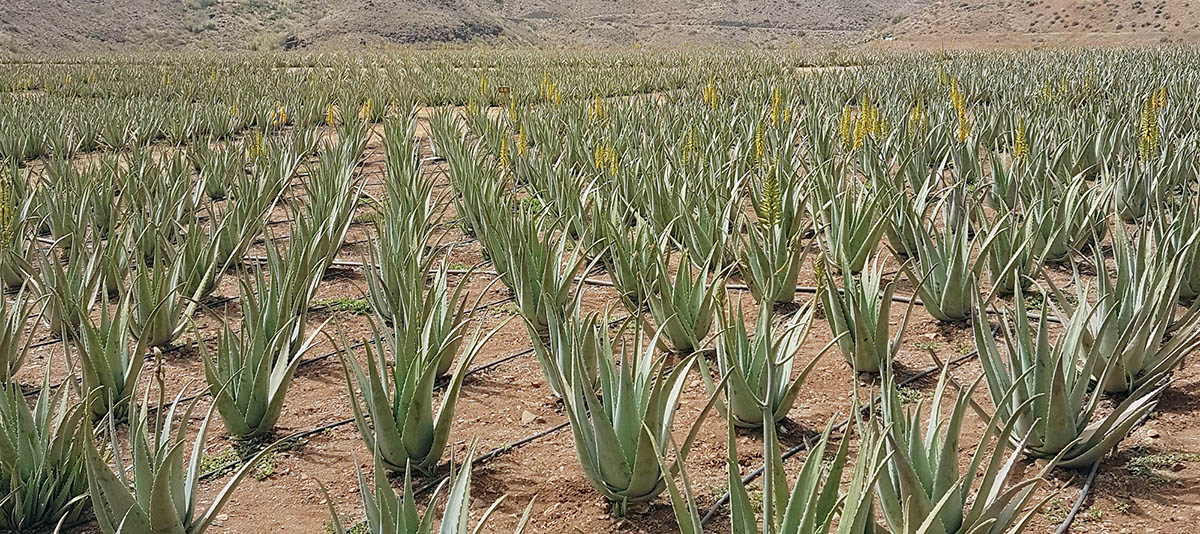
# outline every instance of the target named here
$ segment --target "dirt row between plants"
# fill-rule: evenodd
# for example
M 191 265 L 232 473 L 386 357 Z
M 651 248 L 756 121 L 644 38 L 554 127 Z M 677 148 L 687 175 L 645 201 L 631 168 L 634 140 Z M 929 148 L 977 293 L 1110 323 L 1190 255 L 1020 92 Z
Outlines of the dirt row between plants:
M 1200 518 L 1196 417 L 1200 380 L 1190 357 L 1164 396 L 1154 416 L 1103 462 L 1094 490 L 1072 532 L 1193 532 L 1189 525 Z M 611 517 L 600 494 L 591 488 L 580 469 L 569 430 L 562 429 L 503 453 L 475 470 L 473 504 L 476 517 L 493 499 L 507 495 L 488 532 L 509 532 L 529 500 L 535 500 L 529 532 L 674 532 L 674 520 L 665 499 L 656 500 L 621 519 Z M 343 425 L 309 437 L 295 447 L 280 453 L 235 492 L 215 532 L 322 532 L 329 518 L 315 480 L 325 483 L 340 514 L 357 520 L 362 514 L 354 469 L 369 469 L 370 456 L 353 425 Z M 467 378 L 455 416 L 448 456 L 462 459 L 471 445 L 484 452 L 560 425 L 567 418 L 548 389 L 533 355 L 528 353 Z M 873 383 L 856 378 L 840 356 L 831 352 L 817 366 L 780 433 L 787 448 L 819 432 L 830 419 L 845 419 L 853 409 L 852 384 L 870 393 Z M 329 357 L 302 368 L 290 389 L 277 435 L 281 436 L 343 420 L 350 416 L 348 391 L 337 357 Z M 917 307 L 896 364 L 903 376 L 933 366 L 930 350 L 945 362 L 974 349 L 968 326 L 937 323 Z M 717 416 L 705 421 L 687 467 L 704 509 L 726 490 L 726 423 Z M 479 311 L 473 325 L 488 329 L 505 324 L 475 360 L 475 367 L 527 351 L 532 345 L 514 306 L 504 303 Z M 163 357 L 163 374 L 169 393 L 205 389 L 199 351 L 186 347 Z M 1052 532 L 1076 496 L 1086 473 L 1056 473 L 1053 484 L 1061 490 L 1047 502 L 1030 532 Z M 317 293 L 318 303 L 359 298 L 367 292 L 361 269 L 336 269 L 326 275 Z M 17 378 L 30 389 L 41 383 L 43 365 L 53 357 L 52 380 L 65 377 L 60 345 L 36 350 Z M 708 395 L 695 373 L 689 378 L 675 427 L 678 435 L 695 420 Z M 197 315 L 197 337 L 210 340 L 225 319 L 237 326 L 240 310 L 236 300 Z M 454 265 L 484 265 L 480 246 L 447 224 L 445 240 L 458 243 L 447 258 Z M 335 339 L 340 331 L 353 342 L 370 334 L 368 319 L 350 312 L 334 312 L 337 316 L 326 329 Z M 612 287 L 586 286 L 583 311 L 611 311 L 614 317 L 625 314 Z M 761 465 L 761 437 L 755 433 L 738 433 L 739 463 L 744 473 Z M 508 293 L 489 276 L 477 275 L 466 281 L 473 298 L 480 295 L 484 303 L 503 301 Z M 363 173 L 376 184 L 383 172 L 379 127 L 366 152 Z M 819 317 L 799 357 L 805 362 L 832 338 L 826 325 Z M 234 446 L 216 424 L 205 453 L 216 463 Z M 977 417 L 969 417 L 961 452 L 964 466 L 984 427 Z M 969 383 L 981 373 L 978 363 L 971 359 L 953 370 L 959 382 Z M 424 168 L 442 192 L 447 188 L 444 163 L 428 160 Z M 742 306 L 749 319 L 759 312 L 748 293 L 730 291 L 731 306 Z M 935 379 L 929 377 L 914 384 L 905 397 L 929 399 Z M 305 359 L 338 352 L 339 342 L 322 337 Z M 343 247 L 338 259 L 359 262 L 367 251 L 363 244 Z M 237 277 L 224 276 L 215 297 L 237 296 Z M 370 231 L 369 224 L 354 224 L 346 242 L 362 242 Z M 221 477 L 205 482 L 204 493 L 212 496 L 226 481 Z M 311 313 L 310 330 L 324 322 L 330 311 Z M 720 517 L 710 525 L 713 532 L 728 532 L 728 521 Z M 282 204 L 270 216 L 274 222 L 291 218 Z M 815 285 L 810 267 L 804 268 L 801 285 Z M 905 306 L 893 305 L 893 325 L 898 325 Z M 980 405 L 991 407 L 985 390 L 976 393 Z M 372 185 L 367 192 L 382 198 L 382 186 Z M 804 452 L 787 464 L 792 475 Z M 1036 462 L 1022 461 L 1025 471 L 1036 471 Z M 97 532 L 95 526 L 84 526 L 74 532 Z M 911 284 L 901 283 L 901 292 L 912 294 Z M 207 399 L 201 398 L 199 415 L 208 407 Z M 261 244 L 248 254 L 262 255 Z M 429 155 L 427 134 L 422 149 Z M 154 373 L 148 366 L 143 382 Z M 885 269 L 896 271 L 894 259 Z M 799 302 L 812 297 L 800 293 Z

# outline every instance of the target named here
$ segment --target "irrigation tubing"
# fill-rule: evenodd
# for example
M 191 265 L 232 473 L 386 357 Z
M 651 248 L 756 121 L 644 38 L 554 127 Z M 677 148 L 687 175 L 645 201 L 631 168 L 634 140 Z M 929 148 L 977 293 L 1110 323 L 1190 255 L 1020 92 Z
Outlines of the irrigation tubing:
M 1068 532 L 1087 497 L 1097 476 L 1103 457 L 1094 463 L 1076 501 L 1060 526 L 1056 529 L 1055 534 L 1065 534 Z M 1151 411 L 1143 415 L 1134 426 L 1134 428 L 1140 427 L 1149 419 L 1153 412 Z M 1115 450 L 1116 444 L 1112 449 Z
M 1064 534 L 1068 532 L 1074 520 L 1086 499 L 1092 487 L 1102 462 L 1098 459 L 1092 466 L 1078 497 L 1068 515 L 1055 531 L 1055 534 Z
M 711 506 L 701 520 L 701 524 L 705 524 L 715 517 L 722 507 L 729 502 L 731 494 L 727 490 L 718 501 Z M 898 384 L 899 388 L 905 386 L 941 370 L 942 366 L 936 365 L 907 378 Z M 786 460 L 802 451 L 807 449 L 815 444 L 815 438 L 811 438 L 782 453 L 781 458 Z M 766 465 L 759 467 L 742 478 L 742 483 L 747 484 L 761 476 Z M 946 366 L 953 366 L 978 356 L 978 351 L 973 351 L 950 361 Z M 837 424 L 831 429 L 840 431 L 848 425 L 849 420 Z M 860 412 L 868 409 L 874 404 L 869 404 L 858 407 Z
M 512 443 L 497 448 L 475 459 L 474 464 L 482 464 L 509 450 L 514 449 L 551 434 L 568 426 L 570 421 L 564 422 L 525 437 Z M 293 441 L 346 425 L 354 422 L 354 418 L 347 418 L 293 434 L 281 440 L 283 442 Z M 463 377 L 471 376 L 491 369 L 520 357 L 533 353 L 535 349 L 531 347 L 469 370 L 465 373 Z M 238 466 L 243 461 L 238 458 L 201 475 L 201 480 L 220 475 Z M 301 363 L 301 366 L 332 357 L 342 351 L 338 350 Z M 419 494 L 430 489 L 446 477 L 442 477 L 427 484 L 415 492 Z M 633 316 L 628 315 L 608 322 L 610 327 Z M 435 390 L 443 388 L 449 382 L 441 381 L 435 385 Z M 350 348 L 362 347 L 367 343 L 360 341 Z M 182 399 L 173 402 L 183 402 L 192 400 L 199 395 L 186 399 Z M 487 306 L 498 304 L 499 302 L 487 304 Z M 506 301 L 513 298 L 509 297 Z

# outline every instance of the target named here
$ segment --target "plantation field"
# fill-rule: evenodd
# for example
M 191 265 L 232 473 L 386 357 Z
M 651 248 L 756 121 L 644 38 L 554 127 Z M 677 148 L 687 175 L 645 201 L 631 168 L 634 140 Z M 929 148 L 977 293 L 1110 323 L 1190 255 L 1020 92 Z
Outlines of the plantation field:
M 431 52 L 381 55 L 257 55 L 19 58 L 0 64 L 0 383 L 0 532 L 467 532 L 780 532 L 857 534 L 1193 532 L 1200 517 L 1200 380 L 1193 354 L 1200 343 L 1200 85 L 1194 48 L 921 54 Z

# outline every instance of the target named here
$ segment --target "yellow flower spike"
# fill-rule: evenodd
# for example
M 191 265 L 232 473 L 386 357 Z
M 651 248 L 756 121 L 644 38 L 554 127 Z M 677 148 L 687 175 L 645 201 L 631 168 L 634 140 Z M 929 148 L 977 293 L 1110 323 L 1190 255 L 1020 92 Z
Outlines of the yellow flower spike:
M 481 93 L 487 93 L 489 85 L 488 79 L 486 71 L 481 72 L 480 82 L 479 85 Z
M 691 126 L 688 133 L 685 144 L 684 159 L 685 162 L 689 161 L 695 152 L 695 127 Z
M 1029 153 L 1029 146 L 1025 126 L 1024 118 L 1022 116 L 1018 121 L 1015 137 L 1013 152 L 1013 159 L 1020 161 L 1026 159 Z
M 781 117 L 782 97 L 781 90 L 778 86 L 773 89 L 771 118 L 773 127 L 779 124 Z
M 332 103 L 328 103 L 325 117 L 325 121 L 326 125 L 330 126 L 334 126 L 336 121 L 336 116 L 334 107 Z
M 508 143 L 508 136 L 501 137 L 501 142 L 499 154 L 499 160 L 501 168 L 508 168 L 510 164 L 510 159 Z
M 261 131 L 256 129 L 253 133 L 252 141 L 250 145 L 246 150 L 247 159 L 254 160 L 258 159 L 263 153 L 263 136 Z
M 610 141 L 608 147 L 609 165 L 610 175 L 616 175 L 618 168 L 618 159 L 617 154 Z
M 775 172 L 769 172 L 764 183 L 761 200 L 763 217 L 760 221 L 764 229 L 771 228 L 780 224 L 782 217 L 781 192 L 778 177 Z
M 910 137 L 914 136 L 924 131 L 927 124 L 927 115 L 924 110 L 922 103 L 918 100 L 910 110 L 908 116 L 907 130 Z
M 1140 128 L 1139 155 L 1143 161 L 1148 161 L 1156 156 L 1161 145 L 1161 132 L 1159 122 L 1159 94 L 1152 94 L 1147 98 L 1143 107 Z
M 524 156 L 526 155 L 528 149 L 526 129 L 525 125 L 521 123 L 517 140 L 518 146 L 518 151 L 519 155 Z
M 231 107 L 230 111 L 230 115 L 235 117 L 238 113 L 238 109 L 236 103 L 234 103 Z
M 852 108 L 848 104 L 845 105 L 839 121 L 839 132 L 843 147 L 848 149 L 853 146 L 853 140 L 851 128 L 854 120 Z
M 854 150 L 860 149 L 864 144 L 866 138 L 870 132 L 873 126 L 871 123 L 871 109 L 870 104 L 863 104 L 854 123 L 853 137 L 851 145 Z
M 15 237 L 15 219 L 11 196 L 11 178 L 6 174 L 0 176 L 0 248 L 6 249 L 12 244 Z
M 765 158 L 765 140 L 763 130 L 761 124 L 760 125 L 755 136 L 756 161 L 758 165 L 762 166 Z
M 716 109 L 718 105 L 718 92 L 715 83 L 715 78 L 711 76 L 705 87 L 704 98 L 705 103 L 708 104 L 711 109 Z
M 952 82 L 950 94 L 951 104 L 956 113 L 958 122 L 957 137 L 959 142 L 965 142 L 970 135 L 971 131 L 971 126 L 967 112 L 967 107 L 965 95 L 960 91 L 957 77 Z
M 367 120 L 371 118 L 372 114 L 373 100 L 369 97 L 363 104 L 360 109 L 359 114 L 359 119 Z

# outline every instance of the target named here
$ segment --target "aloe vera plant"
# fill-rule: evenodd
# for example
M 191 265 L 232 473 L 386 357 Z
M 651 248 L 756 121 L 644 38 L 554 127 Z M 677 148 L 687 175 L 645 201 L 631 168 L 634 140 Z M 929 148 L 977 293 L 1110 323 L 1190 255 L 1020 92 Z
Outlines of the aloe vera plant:
M 923 159 L 914 157 L 901 162 L 901 168 L 912 188 L 911 194 L 904 183 L 895 184 L 885 180 L 875 181 L 873 185 L 895 200 L 884 210 L 889 220 L 885 228 L 885 234 L 892 249 L 901 256 L 912 256 L 918 253 L 921 237 L 926 230 L 927 214 L 932 206 L 931 202 L 937 178 L 944 170 L 944 165 L 931 169 L 927 166 L 922 166 Z
M 28 172 L 20 172 L 15 162 L 11 162 L 5 172 L 0 173 L 0 288 L 17 288 L 23 285 L 32 271 L 33 248 L 30 236 L 33 224 L 31 214 L 34 204 L 32 195 L 22 196 L 27 187 L 22 185 L 28 180 Z
M 538 331 L 536 326 L 525 321 L 533 343 L 534 352 L 552 393 L 560 398 L 570 392 L 570 382 L 577 376 L 560 371 L 577 365 L 583 368 L 580 375 L 589 387 L 594 388 L 598 379 L 599 367 L 598 359 L 601 349 L 599 345 L 601 341 L 599 314 L 591 313 L 581 317 L 577 312 L 568 312 L 561 310 L 549 313 L 547 330 L 544 335 Z
M 131 229 L 127 227 L 120 230 L 114 231 L 112 235 L 104 244 L 99 261 L 102 280 L 102 289 L 104 296 L 114 297 L 126 289 L 126 283 L 135 262 L 130 253 L 135 249 L 136 241 Z
M 404 331 L 406 336 L 419 336 L 423 339 L 422 344 L 430 349 L 437 348 L 437 376 L 444 376 L 452 366 L 454 358 L 462 344 L 464 330 L 480 303 L 484 290 L 471 306 L 464 292 L 470 272 L 450 288 L 448 264 L 444 259 L 433 272 L 426 287 L 412 289 L 404 307 L 404 319 L 396 328 Z
M 246 158 L 244 152 L 233 147 L 214 148 L 212 139 L 193 144 L 189 156 L 191 162 L 198 172 L 204 194 L 212 201 L 226 200 L 235 179 L 246 172 Z
M 626 224 L 623 217 L 607 217 L 598 220 L 602 242 L 606 246 L 600 256 L 607 272 L 615 287 L 620 293 L 621 301 L 630 312 L 637 312 L 643 309 L 651 295 L 656 289 L 651 282 L 658 274 L 654 271 L 661 265 L 656 261 L 659 254 L 658 239 L 653 235 L 651 227 L 646 222 L 635 222 L 632 227 Z
M 0 298 L 0 384 L 6 384 L 19 371 L 30 350 L 41 315 L 33 313 L 35 304 L 26 292 L 26 286 L 21 286 L 10 304 L 7 298 Z
M 1083 249 L 1088 243 L 1099 242 L 1103 236 L 1107 218 L 1108 193 L 1091 187 L 1080 175 L 1063 185 L 1047 184 L 1033 185 L 1032 198 L 1027 202 L 1026 215 L 1037 229 L 1033 243 L 1034 250 L 1044 250 L 1047 263 L 1063 263 Z
M 375 327 L 372 341 L 365 344 L 366 364 L 361 366 L 355 358 L 343 356 L 342 361 L 347 388 L 351 391 L 351 406 L 357 428 L 366 445 L 385 467 L 392 471 L 405 471 L 409 466 L 430 474 L 440 460 L 450 435 L 450 426 L 466 372 L 482 347 L 498 328 L 482 336 L 476 332 L 451 376 L 437 412 L 433 412 L 433 391 L 439 368 L 447 348 L 460 343 L 464 334 L 458 329 L 445 339 L 432 339 L 422 333 L 418 326 L 409 330 L 383 332 Z M 349 346 L 343 339 L 344 354 L 351 354 Z
M 1183 201 L 1174 211 L 1172 225 L 1156 225 L 1158 242 L 1170 247 L 1178 256 L 1178 263 L 1181 269 L 1180 290 L 1180 298 L 1185 304 L 1195 302 L 1200 295 L 1200 205 L 1194 197 Z
M 847 265 L 854 272 L 861 270 L 868 258 L 874 253 L 889 224 L 889 219 L 885 216 L 884 208 L 890 200 L 878 191 L 869 190 L 863 185 L 846 177 L 844 171 L 830 169 L 822 179 L 815 180 L 813 212 L 820 223 L 825 249 L 832 259 L 836 260 L 835 266 Z
M 387 191 L 387 203 L 382 209 L 383 221 L 378 226 L 378 237 L 372 239 L 368 261 L 370 265 L 366 275 L 373 307 L 386 322 L 404 322 L 406 310 L 421 298 L 425 273 L 429 271 L 436 256 L 429 248 L 432 244 L 434 221 L 437 214 L 432 192 L 433 182 L 421 176 L 417 148 L 409 145 L 408 150 L 401 150 L 402 142 L 386 141 L 388 171 L 385 180 Z M 398 131 L 392 134 L 402 136 Z
M 282 333 L 290 355 L 297 352 L 307 333 L 307 320 L 310 306 L 322 278 L 321 274 L 325 267 L 320 258 L 315 256 L 311 247 L 293 246 L 282 252 L 273 242 L 266 246 L 266 272 L 270 272 L 270 278 L 265 277 L 261 269 L 240 278 L 239 285 L 243 310 L 242 319 L 245 330 L 262 334 L 268 340 Z
M 45 298 L 46 306 L 45 315 L 49 329 L 53 332 L 71 335 L 89 313 L 98 298 L 103 281 L 102 264 L 102 255 L 97 251 L 90 251 L 83 247 L 74 247 L 65 251 L 66 261 L 59 261 L 54 251 L 44 251 L 39 258 L 37 286 L 41 298 Z
M 187 426 L 197 405 L 193 400 L 176 419 L 182 391 L 162 418 L 148 416 L 146 402 L 129 417 L 128 456 L 114 437 L 112 454 L 113 468 L 102 453 L 89 428 L 80 428 L 75 439 L 86 452 L 86 483 L 100 529 L 105 534 L 168 532 L 183 534 L 203 534 L 211 527 L 239 484 L 256 466 L 260 459 L 272 452 L 274 445 L 265 447 L 238 469 L 204 509 L 200 509 L 200 482 L 207 433 L 213 413 L 213 406 L 209 408 L 195 436 L 189 454 L 186 440 Z M 160 394 L 160 407 L 165 404 Z
M 719 305 L 724 297 L 725 278 L 723 273 L 714 273 L 711 257 L 706 259 L 698 268 L 693 265 L 686 252 L 682 252 L 673 278 L 669 275 L 670 252 L 660 248 L 657 257 L 658 267 L 654 270 L 653 289 L 649 292 L 647 302 L 650 314 L 660 331 L 660 339 L 665 347 L 675 353 L 686 354 L 700 349 L 711 331 Z
M 312 169 L 304 184 L 308 202 L 296 216 L 296 224 L 293 230 L 293 243 L 300 243 L 311 249 L 314 256 L 320 259 L 325 269 L 332 264 L 353 220 L 354 210 L 366 184 L 357 169 L 357 164 L 368 134 L 365 125 L 354 126 L 346 125 L 339 133 L 342 137 L 338 145 L 326 147 L 319 155 L 319 161 Z
M 214 263 L 218 265 L 239 265 L 243 256 L 255 238 L 265 230 L 267 217 L 278 201 L 281 193 L 299 165 L 299 149 L 270 144 L 271 156 L 265 165 L 256 165 L 251 174 L 239 174 L 233 181 L 232 196 L 219 211 L 212 216 L 219 222 L 213 240 L 216 251 Z
M 980 532 L 1016 534 L 1025 529 L 1038 509 L 1049 497 L 1036 502 L 1037 492 L 1045 483 L 1045 474 L 1055 465 L 1052 460 L 1031 478 L 1014 481 L 1016 458 L 1026 446 L 1026 438 L 1021 438 L 1011 455 L 1007 455 L 1008 437 L 1014 435 L 1015 419 L 1006 422 L 998 415 L 991 416 L 964 473 L 960 471 L 959 450 L 963 422 L 973 393 L 983 377 L 957 393 L 948 417 L 941 408 L 949 381 L 946 365 L 934 393 L 926 424 L 923 404 L 907 410 L 902 408 L 898 392 L 886 373 L 881 408 L 885 450 L 888 456 L 876 486 L 880 509 L 890 532 L 905 534 L 948 534 Z
M 1095 300 L 1100 308 L 1092 317 L 1088 329 L 1088 345 L 1095 343 L 1106 361 L 1116 359 L 1116 370 L 1108 375 L 1102 386 L 1106 392 L 1130 392 L 1147 383 L 1157 383 L 1187 355 L 1200 345 L 1200 304 L 1194 303 L 1181 314 L 1176 314 L 1180 293 L 1182 265 L 1170 254 L 1157 253 L 1152 243 L 1152 228 L 1143 228 L 1136 237 L 1130 237 L 1122 224 L 1112 226 L 1115 279 L 1110 277 L 1105 267 L 1097 273 Z M 1077 289 L 1077 302 L 1088 302 L 1087 290 L 1081 284 Z M 1100 251 L 1095 250 L 1096 266 L 1108 266 L 1107 262 Z M 1074 307 L 1064 303 L 1068 313 L 1074 313 Z M 1093 374 L 1098 378 L 1104 368 L 1097 368 Z M 1056 287 L 1060 302 L 1067 302 Z
M 849 436 L 843 436 L 831 459 L 825 458 L 831 443 L 832 420 L 816 442 L 811 446 L 794 485 L 790 489 L 784 472 L 780 444 L 775 430 L 769 426 L 764 429 L 764 489 L 760 505 L 757 509 L 739 472 L 735 433 L 732 426 L 729 430 L 727 461 L 731 531 L 746 534 L 788 533 L 805 534 L 869 534 L 885 531 L 875 520 L 872 488 L 884 467 L 883 442 L 876 431 L 866 426 L 861 436 L 858 456 L 854 461 L 848 491 L 840 492 L 841 477 L 849 463 Z M 673 478 L 668 480 L 667 490 L 681 534 L 704 534 L 703 524 L 686 471 L 681 469 L 678 484 Z
M 756 428 L 775 423 L 787 416 L 794 403 L 802 385 L 821 357 L 836 340 L 828 344 L 802 368 L 795 379 L 791 380 L 792 370 L 810 331 L 814 317 L 815 307 L 811 299 L 792 315 L 777 334 L 771 314 L 761 310 L 756 320 L 753 335 L 746 330 L 745 320 L 740 310 L 720 314 L 716 343 L 716 351 L 719 373 L 730 384 L 724 391 L 725 400 L 719 407 L 722 414 L 737 427 Z M 701 375 L 710 394 L 719 393 L 706 371 Z M 770 408 L 765 412 L 758 407 L 765 402 Z M 702 370 L 707 365 L 701 360 Z
M 751 290 L 757 300 L 775 303 L 788 303 L 794 300 L 801 268 L 809 248 L 801 243 L 801 238 L 811 227 L 804 217 L 803 200 L 799 197 L 803 185 L 795 182 L 791 176 L 781 174 L 776 170 L 770 170 L 752 197 L 757 218 L 756 222 L 747 222 L 744 226 L 746 231 L 740 247 L 738 257 Z
M 45 531 L 63 523 L 72 523 L 80 518 L 87 505 L 87 476 L 85 470 L 86 443 L 76 439 L 79 431 L 91 431 L 85 417 L 85 409 L 67 395 L 67 387 L 52 391 L 47 377 L 35 404 L 31 408 L 18 383 L 4 384 L 0 390 L 0 494 L 10 496 L 0 507 L 0 529 L 13 533 Z
M 980 250 L 980 254 L 987 269 L 993 293 L 1001 295 L 1012 295 L 1018 288 L 1023 289 L 1027 288 L 1040 272 L 1046 261 L 1047 252 L 1045 248 L 1040 249 L 1034 248 L 1039 244 L 1043 244 L 1054 239 L 1052 233 L 1049 240 L 1041 239 L 1032 220 L 1021 216 L 1014 210 L 1010 210 L 1004 205 L 996 209 L 998 214 L 994 221 L 988 221 Z M 981 216 L 977 219 L 987 220 Z
M 44 224 L 48 226 L 51 236 L 61 248 L 70 249 L 83 244 L 86 239 L 86 231 L 90 226 L 90 207 L 95 190 L 84 186 L 77 173 L 67 173 L 69 176 L 62 176 L 36 190 L 41 197 L 39 204 Z
M 962 322 L 968 319 L 973 309 L 973 301 L 976 297 L 978 259 L 971 257 L 976 243 L 969 234 L 969 220 L 966 216 L 958 218 L 957 224 L 947 221 L 945 230 L 927 228 L 920 237 L 914 261 L 902 264 L 901 268 L 917 287 L 917 291 L 925 308 L 935 319 L 945 322 Z
M 188 318 L 195 307 L 195 300 L 179 292 L 186 280 L 188 266 L 180 256 L 180 251 L 172 250 L 155 254 L 158 259 L 139 268 L 130 287 L 130 295 L 135 305 L 128 310 L 132 313 L 130 328 L 135 337 L 148 347 L 162 348 L 170 345 L 186 328 Z
M 82 395 L 94 420 L 110 414 L 115 418 L 123 418 L 126 414 L 145 360 L 145 355 L 152 347 L 145 341 L 140 341 L 131 348 L 128 339 L 133 316 L 131 298 L 126 295 L 111 315 L 108 301 L 102 302 L 98 326 L 90 318 L 82 321 L 79 334 L 74 341 L 75 353 L 80 370 Z
M 218 263 L 217 248 L 214 241 L 221 231 L 219 224 L 214 219 L 210 219 L 209 230 L 205 230 L 203 226 L 194 221 L 190 223 L 182 242 L 177 249 L 174 261 L 182 264 L 182 279 L 177 288 L 177 293 L 184 298 L 187 304 L 200 302 L 212 294 L 228 265 L 223 263 Z
M 1117 358 L 1106 360 L 1096 344 L 1088 345 L 1085 340 L 1094 315 L 1101 312 L 1101 307 L 1084 303 L 1078 305 L 1066 324 L 1064 333 L 1053 343 L 1048 320 L 1052 313 L 1061 316 L 1047 300 L 1043 301 L 1036 330 L 1031 327 L 1027 305 L 1018 286 L 1013 308 L 1006 311 L 1002 330 L 1005 350 L 1002 356 L 981 308 L 974 322 L 974 333 L 989 391 L 1000 420 L 1014 421 L 1009 438 L 1013 444 L 1025 439 L 1025 454 L 1041 458 L 1058 458 L 1058 466 L 1065 468 L 1085 467 L 1097 461 L 1127 435 L 1138 421 L 1156 406 L 1158 397 L 1167 384 L 1146 383 L 1117 403 L 1113 410 L 1105 414 L 1098 411 L 1102 398 L 1101 391 L 1092 388 L 1092 377 L 1096 376 L 1100 384 L 1108 383 L 1111 374 L 1119 371 Z M 1114 316 L 1100 317 L 1100 328 L 1112 328 Z
M 328 321 L 306 337 L 305 319 L 315 282 L 318 265 L 307 268 L 302 264 L 284 264 L 272 247 L 268 247 L 268 263 L 273 267 L 270 286 L 258 272 L 254 284 L 249 277 L 243 277 L 240 284 L 243 307 L 242 328 L 236 335 L 226 322 L 219 338 L 215 354 L 210 354 L 205 344 L 200 344 L 209 391 L 229 433 L 241 439 L 253 438 L 271 432 L 279 418 L 293 375 L 303 356 Z
M 666 366 L 666 357 L 654 355 L 655 339 L 645 346 L 639 327 L 629 342 L 622 342 L 620 364 L 616 364 L 615 341 L 606 329 L 599 329 L 596 358 L 599 368 L 599 393 L 594 389 L 589 378 L 585 354 L 568 354 L 562 365 L 551 359 L 547 369 L 565 388 L 562 397 L 573 434 L 577 456 L 590 483 L 613 505 L 620 516 L 628 504 L 652 499 L 666 489 L 666 481 L 686 460 L 701 423 L 715 404 L 715 395 L 702 410 L 698 419 L 689 430 L 670 467 L 662 469 L 664 460 L 654 443 L 666 443 L 671 435 L 675 415 L 686 378 L 698 358 L 692 354 L 673 366 Z
M 403 493 L 397 496 L 390 486 L 381 462 L 375 458 L 373 484 L 368 483 L 361 470 L 357 470 L 359 488 L 366 514 L 365 523 L 367 533 L 374 534 L 433 534 L 436 504 L 446 485 L 446 479 L 437 485 L 423 515 L 418 513 L 409 469 L 405 470 Z M 466 460 L 450 478 L 451 482 L 439 528 L 436 532 L 443 534 L 469 534 L 482 532 L 492 515 L 504 498 L 500 498 L 493 502 L 479 519 L 474 529 L 470 529 L 471 479 L 474 450 L 468 452 Z M 331 515 L 330 523 L 334 534 L 344 534 L 348 533 L 322 484 Z M 522 534 L 528 523 L 532 506 L 532 501 L 519 521 L 513 534 Z
M 558 225 L 519 208 L 515 213 L 507 214 L 494 221 L 489 222 L 481 237 L 486 251 L 501 274 L 501 279 L 513 293 L 521 313 L 537 332 L 545 334 L 548 328 L 548 316 L 552 310 L 566 310 L 570 304 L 576 275 L 585 265 L 584 251 L 579 247 L 572 247 L 572 240 L 566 233 L 559 230 Z
M 819 295 L 831 332 L 837 339 L 837 345 L 844 358 L 857 372 L 876 373 L 888 365 L 898 350 L 913 306 L 911 302 L 894 337 L 890 336 L 891 306 L 896 284 L 894 279 L 884 283 L 881 257 L 877 256 L 862 270 L 858 280 L 852 276 L 848 267 L 841 268 L 842 288 L 838 287 L 832 274 L 826 269 L 817 269 L 824 271 L 824 282 Z

